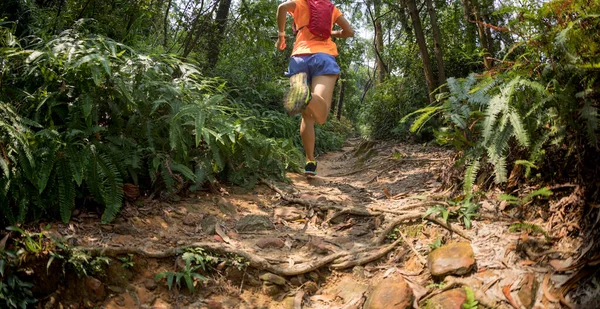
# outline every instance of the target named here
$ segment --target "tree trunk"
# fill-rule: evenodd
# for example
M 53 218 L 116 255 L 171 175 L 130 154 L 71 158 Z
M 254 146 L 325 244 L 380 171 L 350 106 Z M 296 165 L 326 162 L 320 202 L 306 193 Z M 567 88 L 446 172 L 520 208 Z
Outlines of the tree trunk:
M 208 69 L 212 70 L 216 65 L 219 59 L 220 49 L 224 35 L 225 27 L 226 29 L 228 17 L 231 4 L 231 0 L 220 0 L 215 20 L 214 21 L 214 31 L 209 39 L 208 51 L 207 58 L 207 65 Z
M 170 9 L 172 4 L 172 0 L 169 0 L 168 3 L 165 14 L 164 21 L 164 32 L 163 45 L 165 49 L 167 48 L 168 40 L 168 17 Z
M 463 13 L 465 24 L 466 52 L 470 55 L 474 53 L 476 49 L 476 34 L 477 30 L 475 24 L 471 22 L 471 6 L 469 0 L 462 0 L 463 8 Z
M 415 0 L 405 0 L 409 10 L 415 35 L 419 49 L 421 58 L 423 65 L 424 73 L 427 85 L 428 91 L 428 95 L 430 103 L 434 103 L 434 99 L 432 95 L 437 86 L 433 77 L 433 72 L 426 43 L 425 38 L 416 4 Z
M 383 83 L 387 74 L 387 69 L 385 64 L 383 61 L 382 56 L 384 48 L 383 37 L 383 30 L 381 20 L 380 18 L 381 4 L 380 0 L 373 0 L 374 10 L 374 15 L 375 15 L 373 20 L 375 33 L 375 46 L 377 58 L 378 76 L 378 82 L 379 84 Z
M 347 82 L 346 79 L 340 79 L 341 83 L 340 84 L 338 96 L 337 105 L 337 119 L 339 120 L 341 119 L 343 103 L 344 98 L 345 86 Z
M 484 65 L 487 70 L 491 69 L 492 65 L 492 61 L 488 58 L 492 56 L 491 49 L 492 44 L 491 39 L 491 32 L 481 23 L 485 21 L 482 19 L 480 11 L 481 11 L 480 6 L 476 0 L 462 0 L 465 12 L 465 17 L 468 23 L 475 23 L 475 24 L 480 41 L 480 46 L 483 51 L 483 57 Z
M 438 71 L 438 84 L 443 85 L 446 81 L 443 56 L 443 48 L 442 50 L 443 43 L 439 27 L 437 21 L 437 17 L 431 0 L 425 0 L 428 10 L 429 15 L 431 22 L 432 31 L 434 44 L 434 50 L 435 52 Z

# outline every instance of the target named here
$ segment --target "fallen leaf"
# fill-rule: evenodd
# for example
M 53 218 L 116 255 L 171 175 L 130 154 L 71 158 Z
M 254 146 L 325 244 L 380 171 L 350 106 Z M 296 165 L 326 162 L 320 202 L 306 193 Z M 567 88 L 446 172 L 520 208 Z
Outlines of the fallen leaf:
M 215 226 L 215 232 L 220 236 L 223 241 L 229 244 L 231 243 L 231 239 L 225 234 L 221 228 L 219 223 L 218 222 Z
M 572 258 L 570 258 L 566 260 L 550 260 L 549 263 L 555 270 L 560 271 L 568 270 L 569 268 L 572 264 Z
M 519 307 L 515 302 L 511 294 L 511 288 L 514 282 L 510 284 L 505 286 L 502 290 L 502 291 L 504 295 L 507 299 L 513 308 L 518 309 L 519 309 Z
M 550 277 L 550 273 L 547 273 L 544 278 L 543 281 L 542 287 L 543 295 L 551 302 L 555 303 L 559 302 L 559 299 L 555 297 L 554 296 L 551 292 L 548 286 L 549 279 Z
M 321 295 L 315 295 L 311 297 L 311 299 L 313 302 L 315 301 L 330 302 L 334 300 L 337 296 L 335 295 L 327 294 L 323 294 Z
M 303 298 L 305 294 L 305 291 L 301 289 L 299 289 L 296 294 L 294 300 L 294 309 L 302 309 L 302 304 Z
M 536 262 L 531 260 L 522 260 L 518 262 L 519 265 L 524 266 L 530 266 L 536 264 Z
M 396 271 L 396 267 L 391 267 L 393 268 L 389 268 L 384 274 L 383 277 L 384 279 L 391 275 L 392 274 Z
M 391 195 L 388 188 L 386 188 L 388 187 L 384 188 L 384 193 L 388 199 L 391 199 Z
M 6 245 L 6 243 L 10 234 L 11 233 L 7 233 L 4 238 L 0 241 L 0 250 L 4 250 Z

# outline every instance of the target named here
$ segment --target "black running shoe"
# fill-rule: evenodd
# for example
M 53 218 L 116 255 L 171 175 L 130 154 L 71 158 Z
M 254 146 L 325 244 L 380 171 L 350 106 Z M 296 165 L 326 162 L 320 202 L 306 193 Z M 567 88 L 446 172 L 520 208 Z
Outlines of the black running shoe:
M 304 174 L 308 176 L 313 176 L 317 174 L 316 170 L 317 168 L 317 162 L 315 161 L 310 161 L 306 162 Z
M 310 88 L 307 83 L 307 73 L 301 72 L 290 77 L 290 87 L 284 97 L 284 108 L 289 115 L 292 116 L 303 112 L 306 106 L 309 102 L 311 98 Z

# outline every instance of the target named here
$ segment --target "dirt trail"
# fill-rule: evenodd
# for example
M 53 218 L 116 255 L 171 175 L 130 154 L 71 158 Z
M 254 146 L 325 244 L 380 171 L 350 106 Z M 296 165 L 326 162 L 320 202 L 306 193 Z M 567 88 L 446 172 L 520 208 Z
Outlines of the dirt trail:
M 108 271 L 85 281 L 81 293 L 70 294 L 68 284 L 50 300 L 57 299 L 47 309 L 62 303 L 76 307 L 131 308 L 347 308 L 378 308 L 372 292 L 387 278 L 403 278 L 415 299 L 426 299 L 454 287 L 470 286 L 480 304 L 510 309 L 507 290 L 512 302 L 528 302 L 547 308 L 560 308 L 551 295 L 544 296 L 550 270 L 539 262 L 548 255 L 558 259 L 574 252 L 577 242 L 566 242 L 550 247 L 539 234 L 529 238 L 541 242 L 538 247 L 523 247 L 523 234 L 507 232 L 510 223 L 499 219 L 497 203 L 491 197 L 485 200 L 479 213 L 485 218 L 498 218 L 493 220 L 475 219 L 469 231 L 453 219 L 451 227 L 430 214 L 427 220 L 423 219 L 428 208 L 446 203 L 447 191 L 442 190 L 440 179 L 451 162 L 454 152 L 432 146 L 366 142 L 351 139 L 342 150 L 319 157 L 319 176 L 311 178 L 289 173 L 290 183 L 263 182 L 251 190 L 235 187 L 221 187 L 218 193 L 195 192 L 177 202 L 139 201 L 128 203 L 114 224 L 100 226 L 94 214 L 80 213 L 70 225 L 55 225 L 49 232 L 69 240 L 72 244 L 92 248 L 92 254 L 114 257 Z M 230 260 L 204 261 L 212 271 L 207 273 L 196 270 L 211 279 L 196 283 L 195 293 L 188 292 L 183 278 L 180 287 L 169 290 L 166 279 L 155 281 L 154 277 L 161 272 L 180 272 L 186 267 L 179 254 L 188 246 L 205 248 L 205 252 L 216 252 Z M 433 247 L 461 242 L 470 244 L 475 264 L 462 276 L 432 276 L 426 260 Z M 553 275 L 552 282 L 564 282 L 566 278 Z M 248 262 L 249 268 L 238 267 L 235 261 Z M 246 260 L 233 259 L 232 252 Z M 556 252 L 542 252 L 551 249 Z

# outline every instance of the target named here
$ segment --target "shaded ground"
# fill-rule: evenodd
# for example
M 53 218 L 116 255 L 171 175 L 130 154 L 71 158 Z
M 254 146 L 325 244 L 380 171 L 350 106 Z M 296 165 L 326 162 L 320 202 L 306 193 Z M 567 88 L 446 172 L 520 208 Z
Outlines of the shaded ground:
M 482 197 L 481 219 L 472 221 L 473 227 L 468 231 L 454 219 L 450 228 L 432 215 L 423 219 L 428 209 L 439 204 L 458 212 L 457 206 L 446 204 L 448 190 L 443 190 L 441 180 L 447 173 L 455 153 L 431 146 L 364 142 L 352 139 L 342 151 L 319 157 L 319 177 L 310 178 L 290 173 L 290 183 L 262 183 L 252 190 L 222 187 L 218 193 L 198 192 L 173 203 L 140 200 L 128 204 L 113 225 L 99 225 L 95 214 L 78 212 L 70 225 L 53 225 L 46 233 L 65 239 L 69 244 L 97 249 L 89 251 L 93 256 L 112 256 L 107 271 L 82 279 L 73 278 L 40 302 L 47 308 L 73 307 L 134 308 L 392 308 L 401 306 L 377 297 L 378 291 L 391 283 L 383 279 L 394 278 L 394 283 L 405 282 L 403 287 L 393 286 L 394 291 L 406 290 L 408 304 L 421 305 L 445 291 L 460 291 L 458 299 L 465 299 L 464 285 L 470 287 L 480 304 L 500 308 L 515 306 L 542 308 L 560 308 L 558 286 L 568 281 L 573 274 L 560 269 L 568 268 L 576 256 L 581 240 L 569 237 L 554 239 L 525 226 L 511 234 L 509 227 L 517 219 L 509 219 L 512 209 L 497 201 L 495 192 Z M 167 288 L 167 279 L 154 280 L 157 274 L 163 272 L 183 272 L 185 265 L 178 250 L 191 245 L 204 248 L 206 252 L 217 252 L 222 259 L 213 263 L 205 261 L 211 272 L 196 271 L 208 277 L 209 281 L 195 282 L 195 293 L 189 293 L 183 278 L 180 287 Z M 442 275 L 432 276 L 432 248 L 455 243 L 469 243 L 475 263 Z M 449 264 L 469 263 L 465 257 L 460 257 Z M 461 308 L 452 305 L 450 300 L 445 300 L 444 308 Z M 51 278 L 44 278 L 45 283 L 53 285 Z M 37 287 L 51 292 L 52 287 Z M 245 259 L 233 258 L 232 252 Z M 540 220 L 538 224 L 544 228 L 548 227 Z

